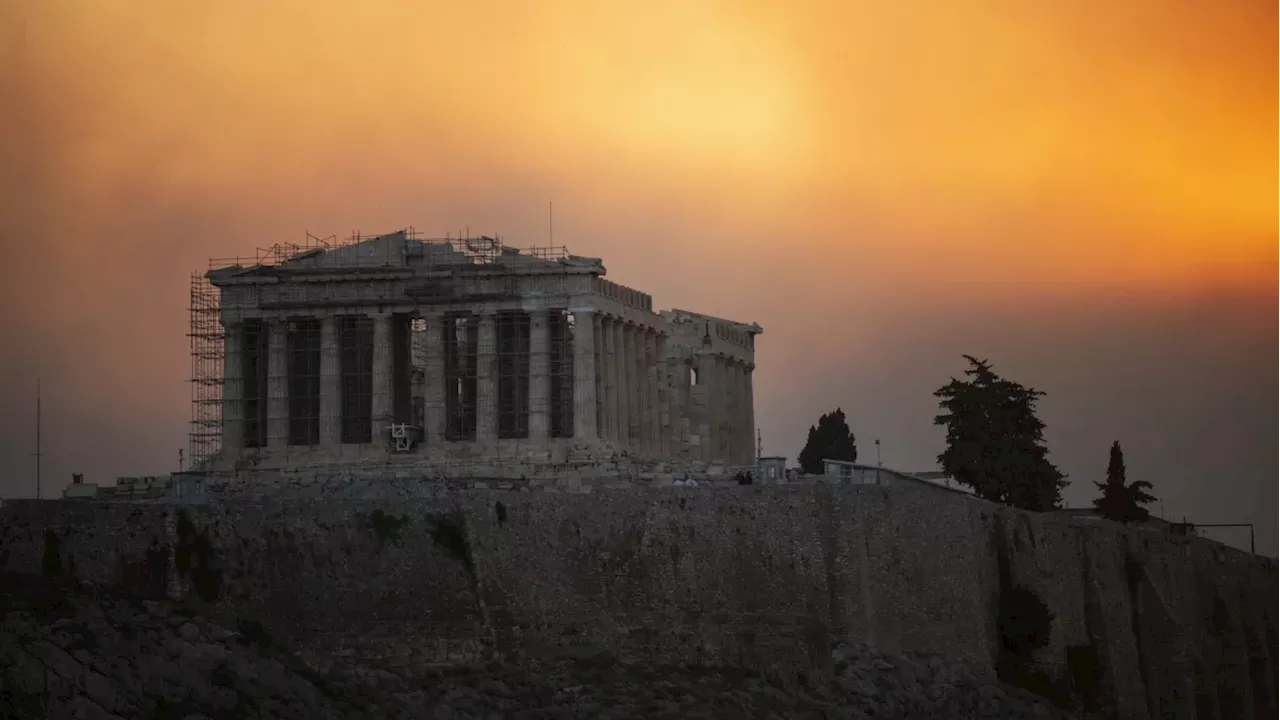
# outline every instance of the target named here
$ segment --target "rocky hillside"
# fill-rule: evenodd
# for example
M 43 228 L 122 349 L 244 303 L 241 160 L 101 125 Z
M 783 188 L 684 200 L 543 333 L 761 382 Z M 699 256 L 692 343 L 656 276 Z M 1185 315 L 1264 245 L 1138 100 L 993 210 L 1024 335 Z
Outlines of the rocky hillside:
M 242 622 L 237 629 L 222 627 L 182 607 L 92 587 L 55 585 L 37 577 L 0 572 L 0 717 L 14 720 L 76 718 L 102 719 L 167 718 L 194 720 L 221 718 L 460 718 L 934 718 L 1053 718 L 1062 716 L 1032 696 L 985 682 L 965 669 L 934 658 L 881 656 L 862 648 L 839 646 L 832 649 L 834 674 L 827 677 L 768 678 L 742 670 L 642 666 L 603 659 L 554 661 L 443 674 L 416 688 L 390 677 L 371 680 L 363 688 L 321 677 L 271 641 L 255 623 Z

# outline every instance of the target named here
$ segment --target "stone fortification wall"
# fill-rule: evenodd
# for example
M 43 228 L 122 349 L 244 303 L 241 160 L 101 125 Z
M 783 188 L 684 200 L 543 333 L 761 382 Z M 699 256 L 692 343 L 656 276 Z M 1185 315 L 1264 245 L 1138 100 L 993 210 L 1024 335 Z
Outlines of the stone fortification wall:
M 1083 646 L 1095 650 L 1103 668 L 1092 693 L 1112 717 L 1232 717 L 1275 716 L 1277 574 L 1274 564 L 1210 542 L 1002 508 L 959 495 L 902 489 L 817 485 L 610 491 L 581 494 L 473 490 L 433 496 L 337 500 L 228 499 L 183 506 L 152 504 L 9 501 L 0 508 L 0 567 L 21 572 L 42 572 L 53 544 L 60 566 L 82 578 L 197 598 L 213 613 L 256 620 L 323 671 L 343 660 L 380 672 L 415 675 L 434 666 L 481 663 L 495 656 L 587 656 L 599 653 L 658 662 L 742 665 L 782 673 L 827 671 L 834 640 L 865 642 L 889 653 L 916 652 L 945 656 L 991 678 L 999 643 L 998 610 L 1002 589 L 1023 585 L 1038 594 L 1054 615 L 1051 637 L 1035 658 L 1049 676 L 1068 679 L 1076 668 L 1069 658 Z M 189 568 L 204 562 L 218 570 L 217 583 Z

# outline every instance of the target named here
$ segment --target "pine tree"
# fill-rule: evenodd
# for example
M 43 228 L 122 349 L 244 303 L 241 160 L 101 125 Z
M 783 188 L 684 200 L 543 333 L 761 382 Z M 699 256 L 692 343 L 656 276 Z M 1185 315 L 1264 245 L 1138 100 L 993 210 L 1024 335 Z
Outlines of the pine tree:
M 1044 511 L 1061 506 L 1061 490 L 1066 484 L 1065 477 L 1048 459 L 1048 451 L 1043 442 L 1044 425 L 1035 414 L 1035 404 L 1045 393 L 999 377 L 987 361 L 964 355 L 971 366 L 965 373 L 967 380 L 954 379 L 934 393 L 940 400 L 941 413 L 935 417 L 935 424 L 947 427 L 947 449 L 937 458 L 942 468 L 960 483 L 972 487 L 977 497 L 1035 511 Z
M 1141 480 L 1126 484 L 1126 471 L 1123 453 L 1120 443 L 1116 440 L 1111 447 L 1105 483 L 1094 482 L 1102 493 L 1094 501 L 1094 507 L 1106 518 L 1123 523 L 1148 521 L 1150 514 L 1142 505 L 1154 502 L 1156 498 L 1145 491 L 1152 488 L 1151 483 Z
M 856 440 L 846 421 L 846 416 L 838 407 L 834 412 L 821 415 L 817 426 L 810 426 L 806 444 L 798 457 L 798 461 L 805 474 L 822 474 L 824 470 L 822 461 L 826 459 L 856 462 L 857 458 Z

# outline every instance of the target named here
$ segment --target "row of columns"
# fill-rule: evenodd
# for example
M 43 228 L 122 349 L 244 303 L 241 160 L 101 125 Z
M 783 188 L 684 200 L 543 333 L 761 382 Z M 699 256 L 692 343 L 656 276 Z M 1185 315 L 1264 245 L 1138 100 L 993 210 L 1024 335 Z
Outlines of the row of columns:
M 702 460 L 749 464 L 755 459 L 754 418 L 752 376 L 754 365 L 730 356 L 707 352 L 698 357 L 698 378 L 706 396 L 716 401 L 703 404 L 707 415 L 705 425 L 708 437 L 702 439 Z
M 574 311 L 574 429 L 575 438 L 597 437 L 596 337 L 593 311 Z M 289 426 L 289 395 L 287 319 L 268 318 L 265 322 L 267 329 L 267 447 L 287 445 Z M 424 421 L 423 434 L 427 445 L 446 442 L 445 360 L 441 329 L 446 321 L 444 312 L 419 315 L 426 323 L 423 388 Z M 342 419 L 340 350 L 337 315 L 320 316 L 320 356 L 319 439 L 321 446 L 341 444 Z M 529 440 L 546 440 L 550 432 L 550 336 L 547 317 L 550 310 L 530 310 L 529 405 Z M 476 441 L 489 441 L 497 438 L 498 364 L 496 323 L 493 311 L 478 314 L 477 350 Z M 375 443 L 386 441 L 393 418 L 393 366 L 391 313 L 364 313 L 373 320 L 372 357 L 372 436 Z M 223 448 L 233 450 L 243 447 L 243 422 L 244 382 L 241 358 L 248 351 L 241 323 L 226 323 L 223 368 Z
M 594 439 L 641 454 L 673 456 L 685 447 L 681 423 L 673 422 L 671 390 L 680 381 L 666 361 L 667 339 L 665 332 L 612 315 L 583 309 L 573 311 L 573 437 L 580 439 Z M 754 366 L 731 357 L 707 353 L 698 357 L 699 383 L 715 402 L 707 403 L 706 433 L 699 453 L 703 459 L 748 463 L 755 455 L 752 373 Z M 427 330 L 423 359 L 424 439 L 428 449 L 446 443 L 445 359 L 442 338 L 444 312 L 422 314 Z M 560 311 L 534 310 L 530 314 L 529 405 L 529 440 L 546 441 L 550 432 L 550 338 L 548 313 Z M 337 316 L 320 316 L 320 446 L 340 445 L 342 423 L 340 349 Z M 287 444 L 289 426 L 289 384 L 287 372 L 287 321 L 271 319 L 269 323 L 267 358 L 268 448 Z M 476 412 L 476 441 L 485 442 L 497 439 L 498 363 L 495 315 L 479 312 Z M 393 415 L 392 313 L 366 313 L 373 320 L 372 429 L 374 443 L 386 443 Z M 247 351 L 238 325 L 227 326 L 224 369 L 224 448 L 238 449 L 242 439 L 242 384 L 240 354 Z
M 267 334 L 267 356 L 258 360 L 267 362 L 265 395 L 266 411 L 266 439 L 268 448 L 287 445 L 289 427 L 288 320 L 281 318 L 263 318 Z M 222 446 L 224 450 L 238 450 L 244 447 L 244 382 L 242 357 L 248 350 L 243 323 L 224 323 Z M 341 400 L 340 350 L 336 315 L 320 316 L 319 419 L 319 441 L 321 445 L 341 444 L 342 413 Z M 373 320 L 372 411 L 374 438 L 378 436 L 380 421 L 384 438 L 392 407 L 392 376 L 390 338 L 391 317 L 390 313 L 366 313 Z
M 593 375 L 596 395 L 597 436 L 607 443 L 642 454 L 669 454 L 671 437 L 664 430 L 664 417 L 669 422 L 666 368 L 666 335 L 657 329 L 607 314 L 596 314 L 590 325 L 594 343 L 593 354 L 598 367 Z

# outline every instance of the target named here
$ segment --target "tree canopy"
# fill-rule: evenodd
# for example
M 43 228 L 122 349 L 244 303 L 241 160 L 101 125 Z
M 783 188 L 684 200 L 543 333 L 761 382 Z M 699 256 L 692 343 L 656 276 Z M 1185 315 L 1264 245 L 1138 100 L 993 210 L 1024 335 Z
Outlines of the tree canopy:
M 940 399 L 941 413 L 935 417 L 935 424 L 945 426 L 947 448 L 937 459 L 943 469 L 958 482 L 972 488 L 978 497 L 1034 511 L 1044 511 L 1061 506 L 1061 490 L 1066 484 L 1065 477 L 1049 460 L 1043 437 L 1044 425 L 1035 414 L 1035 406 L 1043 392 L 1000 377 L 993 371 L 989 362 L 965 355 L 970 365 L 965 380 L 953 379 L 933 394 Z
M 1148 481 L 1140 480 L 1126 484 L 1126 472 L 1123 453 L 1120 443 L 1116 440 L 1111 447 L 1105 482 L 1094 482 L 1101 492 L 1092 505 L 1107 518 L 1122 523 L 1137 522 L 1144 522 L 1149 519 L 1150 513 L 1141 506 L 1152 502 L 1157 499 L 1145 491 L 1153 487 Z
M 821 415 L 817 426 L 810 426 L 806 444 L 798 457 L 798 461 L 805 474 L 820 474 L 824 471 L 822 460 L 827 459 L 856 462 L 857 458 L 856 440 L 847 423 L 845 413 L 838 407 L 835 411 Z

